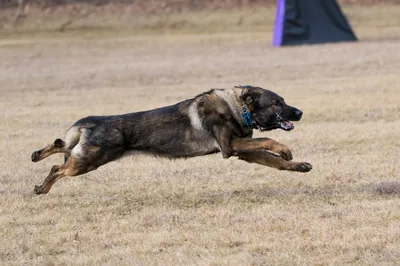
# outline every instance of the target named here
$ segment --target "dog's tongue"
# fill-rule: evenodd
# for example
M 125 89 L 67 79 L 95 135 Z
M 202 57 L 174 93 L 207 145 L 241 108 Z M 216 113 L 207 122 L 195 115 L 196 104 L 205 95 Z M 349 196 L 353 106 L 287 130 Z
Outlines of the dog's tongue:
M 280 124 L 281 128 L 287 131 L 289 131 L 294 129 L 294 124 L 289 121 L 281 121 Z

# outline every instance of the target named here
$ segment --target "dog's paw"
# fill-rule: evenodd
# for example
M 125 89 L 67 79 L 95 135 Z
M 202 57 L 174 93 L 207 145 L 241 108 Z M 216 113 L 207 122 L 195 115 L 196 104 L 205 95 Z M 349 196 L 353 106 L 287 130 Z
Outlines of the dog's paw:
M 43 193 L 41 186 L 37 185 L 35 185 L 34 189 L 34 193 L 38 195 L 40 194 L 44 194 Z
M 32 162 L 38 162 L 40 159 L 41 151 L 36 151 L 32 153 L 31 158 Z
M 309 163 L 305 162 L 301 162 L 296 164 L 293 170 L 299 172 L 308 172 L 312 170 L 312 165 Z

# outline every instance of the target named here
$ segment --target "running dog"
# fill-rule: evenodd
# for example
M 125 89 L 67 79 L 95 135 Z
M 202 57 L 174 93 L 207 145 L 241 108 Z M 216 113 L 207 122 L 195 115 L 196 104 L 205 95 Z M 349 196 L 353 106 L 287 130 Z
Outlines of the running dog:
M 302 116 L 302 111 L 286 104 L 283 98 L 274 92 L 258 87 L 246 85 L 235 87 L 231 89 L 212 89 L 195 97 L 173 105 L 152 110 L 111 116 L 90 116 L 79 120 L 67 130 L 65 140 L 57 139 L 51 144 L 42 149 L 32 153 L 31 160 L 37 162 L 55 153 L 65 153 L 65 163 L 53 166 L 45 180 L 40 186 L 36 185 L 34 190 L 36 194 L 47 194 L 55 182 L 65 176 L 76 176 L 90 172 L 107 163 L 123 156 L 125 152 L 130 150 L 141 151 L 149 154 L 171 158 L 187 158 L 221 152 L 223 158 L 235 156 L 242 160 L 284 170 L 307 172 L 312 169 L 311 164 L 304 162 L 293 162 L 291 150 L 286 146 L 268 138 L 252 138 L 253 130 L 267 131 L 280 128 L 286 131 L 294 130 L 294 125 L 291 121 L 299 121 Z

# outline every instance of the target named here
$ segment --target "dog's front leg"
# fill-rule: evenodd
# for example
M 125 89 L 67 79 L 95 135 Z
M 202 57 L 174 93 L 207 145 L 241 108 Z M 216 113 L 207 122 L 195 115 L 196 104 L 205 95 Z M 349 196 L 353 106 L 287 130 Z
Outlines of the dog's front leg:
M 238 153 L 238 159 L 246 161 L 250 163 L 255 163 L 275 168 L 281 170 L 285 170 L 301 172 L 308 172 L 312 169 L 312 165 L 306 162 L 297 162 L 289 161 L 285 160 L 280 157 L 263 150 L 257 150 L 259 151 L 244 152 Z
M 226 126 L 222 127 L 216 126 L 214 126 L 212 131 L 213 131 L 214 136 L 220 148 L 223 158 L 228 158 L 232 156 L 232 151 L 230 143 L 231 141 L 232 135 L 232 131 Z
M 289 161 L 293 159 L 293 155 L 289 148 L 285 145 L 271 139 L 267 138 L 236 138 L 231 140 L 231 149 L 234 153 L 239 154 L 244 152 L 248 152 L 262 150 L 266 150 L 275 153 L 284 159 L 284 160 Z

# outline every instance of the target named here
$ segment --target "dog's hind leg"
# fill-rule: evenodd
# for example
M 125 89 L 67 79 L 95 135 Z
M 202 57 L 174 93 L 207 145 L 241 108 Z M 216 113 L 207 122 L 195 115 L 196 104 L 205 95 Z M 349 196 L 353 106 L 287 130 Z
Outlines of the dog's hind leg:
M 118 158 L 124 153 L 123 147 L 117 147 L 106 149 L 95 146 L 77 144 L 70 154 L 65 164 L 53 166 L 44 182 L 40 186 L 36 185 L 34 191 L 37 194 L 44 194 L 48 193 L 55 182 L 62 178 L 66 176 L 76 176 L 81 175 L 87 173 L 96 169 L 100 166 L 105 164 Z
M 55 153 L 65 153 L 67 152 L 64 141 L 60 139 L 56 139 L 52 144 L 48 145 L 44 148 L 40 150 L 38 150 L 32 153 L 31 158 L 32 162 L 37 162 Z
M 74 176 L 83 174 L 88 172 L 97 168 L 98 167 L 88 166 L 79 162 L 76 158 L 70 157 L 65 164 L 59 165 L 55 165 L 51 168 L 50 172 L 47 177 L 44 181 L 40 186 L 36 185 L 33 191 L 37 194 L 47 194 L 55 182 L 63 177 L 68 176 Z
M 64 163 L 66 163 L 68 159 L 71 150 L 78 144 L 81 134 L 81 129 L 78 127 L 74 126 L 69 129 L 68 130 L 65 137 L 65 142 L 61 139 L 56 139 L 53 143 L 48 145 L 44 148 L 40 150 L 38 150 L 32 153 L 31 158 L 32 162 L 37 162 L 55 153 L 65 153 L 65 157 Z
M 312 165 L 306 162 L 298 162 L 288 161 L 277 155 L 264 151 L 260 150 L 258 151 L 242 152 L 237 155 L 240 160 L 246 161 L 250 163 L 255 163 L 275 168 L 281 170 L 285 170 L 301 172 L 308 172 L 312 169 Z
M 65 164 L 61 165 L 55 165 L 51 168 L 50 172 L 44 182 L 40 186 L 36 185 L 35 184 L 34 192 L 37 194 L 44 194 L 48 193 L 48 192 L 54 183 L 61 178 L 65 176 L 64 170 L 65 168 Z

